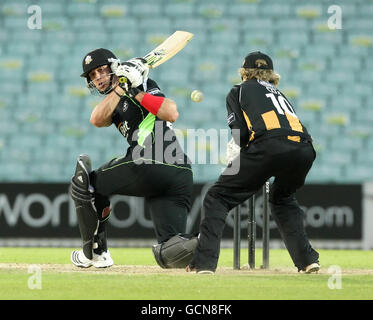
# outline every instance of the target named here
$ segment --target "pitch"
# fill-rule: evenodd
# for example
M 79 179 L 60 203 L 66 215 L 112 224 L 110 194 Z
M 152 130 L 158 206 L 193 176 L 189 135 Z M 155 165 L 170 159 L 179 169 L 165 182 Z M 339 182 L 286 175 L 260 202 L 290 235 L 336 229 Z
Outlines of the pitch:
M 110 250 L 116 265 L 110 268 L 104 269 L 89 268 L 83 269 L 73 267 L 69 261 L 70 248 L 2 248 L 0 252 L 0 280 L 1 286 L 0 299 L 6 300 L 23 299 L 59 299 L 107 299 L 138 300 L 290 300 L 372 299 L 373 295 L 373 252 L 356 250 L 320 250 L 321 264 L 322 268 L 318 274 L 305 275 L 297 273 L 296 268 L 292 267 L 290 258 L 285 250 L 270 250 L 270 269 L 266 270 L 259 269 L 253 270 L 232 270 L 233 254 L 232 249 L 222 249 L 220 261 L 216 275 L 199 275 L 187 273 L 183 270 L 169 270 L 158 267 L 153 259 L 150 248 L 115 248 Z M 257 250 L 257 262 L 261 260 L 261 250 Z M 242 257 L 247 256 L 246 250 L 242 249 Z

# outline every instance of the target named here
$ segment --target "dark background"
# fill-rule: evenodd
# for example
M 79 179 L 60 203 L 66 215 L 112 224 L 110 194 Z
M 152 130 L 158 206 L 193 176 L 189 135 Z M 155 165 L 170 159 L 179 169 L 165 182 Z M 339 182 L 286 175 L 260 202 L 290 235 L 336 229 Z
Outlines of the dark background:
M 68 197 L 68 184 L 0 184 L 0 238 L 45 238 L 75 238 L 80 237 L 72 200 Z M 313 184 L 304 186 L 297 194 L 298 201 L 305 211 L 306 230 L 310 239 L 334 239 L 359 240 L 362 236 L 362 190 L 361 185 L 319 185 Z M 147 239 L 154 238 L 154 233 L 152 229 L 148 207 L 141 198 L 125 197 L 123 201 L 117 201 L 113 208 L 114 216 L 110 217 L 107 230 L 110 238 L 116 238 Z M 201 191 L 204 185 L 196 184 L 194 188 L 194 217 L 190 223 L 189 232 L 198 231 L 200 220 Z M 261 214 L 262 198 L 260 192 L 256 196 L 257 236 L 261 238 Z M 340 219 L 341 224 L 337 226 L 337 219 L 330 213 L 336 210 L 347 210 L 353 214 L 349 219 Z M 241 213 L 241 222 L 242 238 L 247 234 L 247 207 L 243 203 Z M 232 226 L 233 222 L 232 213 L 227 217 L 227 224 L 224 231 L 224 238 L 232 238 L 233 232 Z M 279 232 L 271 219 L 271 231 L 270 235 L 272 239 L 279 238 Z M 126 220 L 133 222 L 124 228 L 113 225 L 114 220 L 122 222 Z M 143 213 L 143 220 L 146 219 L 146 225 L 142 225 L 138 222 L 136 210 Z M 36 223 L 32 226 L 24 221 L 30 219 Z M 131 201 L 132 211 L 130 211 L 129 201 Z M 352 222 L 351 226 L 346 222 Z M 24 219 L 27 215 L 29 219 Z M 129 219 L 131 213 L 132 219 Z

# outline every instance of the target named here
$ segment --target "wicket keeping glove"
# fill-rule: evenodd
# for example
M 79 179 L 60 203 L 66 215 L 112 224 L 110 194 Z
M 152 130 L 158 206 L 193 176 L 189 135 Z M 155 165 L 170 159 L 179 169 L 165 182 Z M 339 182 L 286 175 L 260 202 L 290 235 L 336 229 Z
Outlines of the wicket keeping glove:
M 228 164 L 232 163 L 233 160 L 239 155 L 241 148 L 235 142 L 233 138 L 232 138 L 227 145 L 226 157 L 227 163 Z

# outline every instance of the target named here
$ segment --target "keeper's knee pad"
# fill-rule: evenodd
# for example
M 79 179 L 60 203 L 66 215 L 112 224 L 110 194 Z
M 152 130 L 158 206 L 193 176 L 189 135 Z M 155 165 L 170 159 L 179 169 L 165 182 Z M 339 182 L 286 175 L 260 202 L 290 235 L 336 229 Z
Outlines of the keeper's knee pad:
M 163 268 L 184 268 L 189 265 L 193 257 L 196 248 L 198 244 L 198 237 L 187 238 L 180 235 L 175 235 L 165 242 L 154 246 L 152 248 L 155 259 L 159 266 Z

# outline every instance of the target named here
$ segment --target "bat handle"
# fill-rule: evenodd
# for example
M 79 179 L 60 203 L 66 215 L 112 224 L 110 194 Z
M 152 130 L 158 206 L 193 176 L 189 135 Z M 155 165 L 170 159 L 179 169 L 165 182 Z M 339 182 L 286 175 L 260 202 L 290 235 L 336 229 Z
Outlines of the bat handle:
M 124 84 L 128 82 L 128 79 L 125 77 L 123 76 L 119 78 L 119 82 L 120 84 Z
M 127 92 L 129 91 L 127 90 L 131 87 L 131 83 L 126 77 L 122 76 L 121 76 L 118 80 L 121 87 Z

